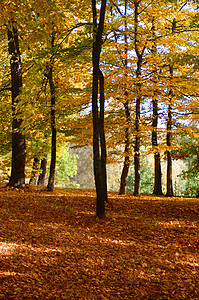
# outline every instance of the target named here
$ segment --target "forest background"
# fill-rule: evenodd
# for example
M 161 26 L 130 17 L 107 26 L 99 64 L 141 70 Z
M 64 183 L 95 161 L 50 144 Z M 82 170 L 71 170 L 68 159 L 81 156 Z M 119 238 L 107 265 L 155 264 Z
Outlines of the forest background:
M 138 196 L 140 192 L 160 194 L 197 196 L 198 191 L 199 168 L 198 121 L 199 112 L 198 87 L 198 33 L 199 23 L 197 1 L 128 1 L 105 1 L 106 12 L 101 43 L 100 71 L 104 79 L 105 111 L 103 115 L 106 135 L 108 188 L 123 193 L 127 190 Z M 1 48 L 0 83 L 0 132 L 1 154 L 0 159 L 1 181 L 9 180 L 11 186 L 23 185 L 24 177 L 34 183 L 45 173 L 46 161 L 51 162 L 47 168 L 49 172 L 47 186 L 52 190 L 54 185 L 94 188 L 92 142 L 92 78 L 93 74 L 92 53 L 96 35 L 96 29 L 100 27 L 100 20 L 95 23 L 94 12 L 96 7 L 96 17 L 100 18 L 103 2 L 87 1 L 0 1 Z M 16 158 L 18 165 L 17 170 L 24 168 L 15 183 L 13 179 L 19 175 L 13 173 L 13 162 Z M 17 155 L 15 143 L 17 139 L 22 147 Z M 44 185 L 43 177 L 37 184 Z M 102 98 L 97 105 L 101 108 Z

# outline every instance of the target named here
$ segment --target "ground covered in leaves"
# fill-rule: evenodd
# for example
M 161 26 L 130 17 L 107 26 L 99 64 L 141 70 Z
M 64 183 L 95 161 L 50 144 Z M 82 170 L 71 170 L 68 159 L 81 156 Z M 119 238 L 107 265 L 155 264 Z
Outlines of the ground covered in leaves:
M 199 200 L 192 198 L 169 198 L 150 196 L 143 196 L 136 198 L 131 195 L 119 196 L 112 193 L 108 196 L 111 204 L 106 206 L 106 220 L 95 219 L 95 193 L 91 191 L 57 189 L 52 193 L 45 191 L 32 189 L 16 190 L 0 188 L 0 299 L 54 299 L 149 299 L 153 300 L 164 299 L 199 299 Z

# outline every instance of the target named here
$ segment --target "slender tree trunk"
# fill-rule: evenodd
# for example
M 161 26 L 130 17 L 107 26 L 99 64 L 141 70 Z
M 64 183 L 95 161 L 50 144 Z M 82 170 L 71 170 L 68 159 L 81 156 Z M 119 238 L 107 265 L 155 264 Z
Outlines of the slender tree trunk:
M 173 192 L 172 175 L 172 163 L 171 152 L 169 148 L 171 148 L 171 144 L 172 132 L 171 134 L 172 126 L 172 109 L 171 102 L 168 107 L 168 111 L 167 128 L 167 148 L 168 146 L 167 155 L 167 190 L 166 195 L 167 197 L 171 197 L 173 196 Z
M 46 169 L 47 163 L 47 155 L 41 160 L 41 164 L 40 168 L 42 171 L 39 175 L 38 181 L 37 185 L 40 186 L 44 186 L 45 182 Z
M 104 201 L 108 202 L 107 193 L 107 182 L 106 163 L 107 156 L 106 147 L 105 133 L 104 126 L 104 106 L 105 102 L 104 91 L 104 78 L 103 74 L 101 70 L 99 70 L 99 74 L 100 90 L 100 116 L 99 120 L 100 136 L 101 155 L 101 164 L 102 182 L 102 186 L 104 198 Z
M 134 196 L 140 197 L 140 97 L 138 96 L 136 100 L 136 110 L 135 129 L 135 136 L 134 155 L 134 163 L 135 173 L 134 190 Z
M 38 169 L 39 159 L 36 157 L 34 157 L 32 171 L 31 176 L 29 182 L 30 186 L 31 184 L 35 184 L 36 186 L 36 175 L 38 171 Z
M 153 83 L 154 83 L 152 100 L 153 110 L 152 125 L 153 129 L 152 134 L 152 145 L 154 153 L 154 181 L 154 187 L 153 194 L 158 195 L 162 195 L 162 180 L 161 165 L 160 154 L 158 148 L 158 138 L 157 134 L 158 120 L 158 108 L 157 93 L 158 93 L 156 85 L 158 81 L 158 77 L 156 65 L 154 62 L 153 73 Z M 152 52 L 155 58 L 157 52 L 156 47 L 156 37 L 154 19 L 153 17 L 152 24 L 152 40 L 153 38 Z
M 124 104 L 125 109 L 126 121 L 127 122 L 125 130 L 125 149 L 124 154 L 125 158 L 124 160 L 124 164 L 121 177 L 120 186 L 119 195 L 125 194 L 126 192 L 127 179 L 130 163 L 130 115 L 128 99 Z
M 100 15 L 99 26 L 97 23 L 97 17 L 96 0 L 92 0 L 93 24 L 94 37 L 92 57 L 93 67 L 93 72 L 92 95 L 92 108 L 93 130 L 93 145 L 94 167 L 94 173 L 96 189 L 97 196 L 96 205 L 96 216 L 100 218 L 105 218 L 105 201 L 107 201 L 107 186 L 105 182 L 106 178 L 106 155 L 105 150 L 106 150 L 104 130 L 104 103 L 103 82 L 103 78 L 102 73 L 100 73 L 99 65 L 102 41 L 106 4 L 106 0 L 102 0 L 101 3 Z M 98 88 L 100 82 L 100 113 L 98 107 Z M 100 142 L 101 144 L 101 154 L 100 151 Z
M 126 121 L 125 136 L 125 142 L 124 159 L 124 163 L 122 172 L 121 176 L 120 185 L 119 195 L 125 194 L 126 192 L 127 179 L 130 163 L 130 114 L 129 106 L 128 93 L 126 89 L 124 94 L 125 100 L 124 105 Z M 128 1 L 126 0 L 125 1 L 125 13 L 124 11 L 125 23 L 124 22 L 125 30 L 124 38 L 125 46 L 125 58 L 124 62 L 125 72 L 125 77 L 127 80 L 128 73 L 127 69 L 128 65 L 128 43 L 127 18 L 126 20 L 127 14 L 127 5 Z
M 56 116 L 55 105 L 56 100 L 55 93 L 55 87 L 53 75 L 53 66 L 54 64 L 53 57 L 50 61 L 49 69 L 48 73 L 48 77 L 50 89 L 51 99 L 51 131 L 52 135 L 51 142 L 51 156 L 50 171 L 47 188 L 49 191 L 53 191 L 54 187 L 55 174 L 56 158 L 56 137 L 57 131 L 56 133 L 55 114 Z M 52 36 L 51 43 L 51 47 L 53 50 L 55 38 L 55 34 L 53 31 Z
M 10 60 L 11 70 L 11 80 L 12 102 L 12 114 L 13 118 L 12 125 L 12 159 L 11 176 L 8 185 L 12 187 L 22 188 L 25 187 L 25 158 L 26 154 L 25 137 L 22 130 L 21 126 L 23 120 L 17 115 L 16 110 L 16 106 L 19 101 L 19 96 L 21 91 L 22 85 L 22 69 L 19 45 L 18 35 L 18 31 L 15 27 L 13 21 L 8 27 L 8 51 L 11 56 Z
M 140 1 L 135 0 L 137 1 L 134 1 L 135 8 L 134 17 L 135 26 L 134 31 L 134 37 L 135 51 L 137 58 L 137 62 L 136 77 L 138 81 L 136 85 L 137 90 L 136 105 L 135 126 L 135 134 L 134 155 L 134 164 L 135 172 L 134 191 L 134 195 L 137 197 L 141 196 L 140 195 L 140 115 L 141 95 L 141 84 L 139 80 L 141 76 L 141 69 L 144 51 L 145 51 L 145 45 L 140 51 L 139 46 L 139 41 L 138 24 L 139 20 L 138 19 L 139 14 L 138 10 Z
M 167 154 L 167 190 L 166 195 L 167 197 L 171 197 L 175 194 L 173 192 L 172 173 L 172 163 L 171 150 L 172 130 L 172 112 L 173 92 L 172 84 L 173 74 L 173 64 L 170 64 L 169 68 L 170 78 L 170 82 L 171 86 L 169 92 L 169 100 L 168 109 L 167 128 L 167 149 L 168 147 Z M 172 34 L 174 34 L 176 29 L 176 20 L 174 19 L 172 23 Z
M 160 154 L 157 148 L 158 148 L 157 130 L 158 116 L 158 107 L 156 98 L 153 98 L 152 103 L 153 101 L 153 118 L 152 125 L 153 129 L 152 134 L 152 144 L 154 151 L 154 168 L 155 174 L 154 189 L 153 193 L 156 195 L 162 195 L 162 179 L 160 156 Z

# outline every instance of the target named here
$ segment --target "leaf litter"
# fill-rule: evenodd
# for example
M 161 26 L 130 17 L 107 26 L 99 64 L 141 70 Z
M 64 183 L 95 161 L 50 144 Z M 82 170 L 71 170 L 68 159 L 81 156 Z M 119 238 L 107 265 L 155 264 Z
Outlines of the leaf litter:
M 144 195 L 138 198 L 130 194 L 119 196 L 115 193 L 109 193 L 109 200 L 111 204 L 106 206 L 106 219 L 100 220 L 95 217 L 95 192 L 86 190 L 64 189 L 57 189 L 52 193 L 40 189 L 32 188 L 21 191 L 7 188 L 0 188 L 0 299 L 135 299 L 148 299 L 152 300 L 161 299 L 199 299 L 199 203 L 197 198 L 169 198 Z

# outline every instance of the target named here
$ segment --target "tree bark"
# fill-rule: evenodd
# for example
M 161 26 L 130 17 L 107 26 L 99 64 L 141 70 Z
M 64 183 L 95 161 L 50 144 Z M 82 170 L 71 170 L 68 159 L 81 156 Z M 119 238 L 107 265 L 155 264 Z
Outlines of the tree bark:
M 171 64 L 169 65 L 170 85 L 171 85 L 170 88 L 168 97 L 169 99 L 168 109 L 167 128 L 167 138 L 166 136 L 167 142 L 167 147 L 168 149 L 166 155 L 167 153 L 167 190 L 166 195 L 167 197 L 171 197 L 174 195 L 173 191 L 172 172 L 172 163 L 171 150 L 172 130 L 172 112 L 173 92 L 172 84 L 173 74 L 173 64 Z M 176 29 L 176 20 L 174 19 L 172 23 L 172 34 L 174 34 Z
M 155 176 L 154 185 L 154 189 L 153 193 L 156 195 L 162 195 L 162 176 L 161 169 L 160 154 L 157 148 L 158 148 L 157 128 L 158 120 L 158 106 L 156 97 L 153 97 L 152 101 L 153 105 L 153 116 L 152 125 L 153 129 L 152 134 L 152 145 L 154 152 L 154 166 Z
M 139 197 L 140 195 L 140 114 L 141 94 L 141 83 L 139 82 L 140 76 L 141 78 L 141 69 L 144 51 L 145 49 L 145 45 L 140 51 L 139 46 L 139 41 L 138 24 L 139 20 L 138 19 L 139 11 L 138 13 L 139 4 L 140 2 L 136 0 L 134 3 L 135 7 L 134 18 L 135 25 L 134 32 L 134 39 L 135 51 L 137 58 L 137 62 L 136 77 L 138 80 L 136 84 L 137 94 L 136 101 L 136 105 L 135 126 L 135 134 L 134 155 L 134 167 L 135 171 L 134 190 L 134 196 Z
M 11 72 L 11 80 L 12 102 L 12 114 L 13 118 L 12 125 L 12 161 L 11 174 L 8 186 L 14 187 L 21 188 L 25 187 L 25 160 L 26 154 L 25 137 L 23 131 L 21 127 L 23 119 L 17 115 L 16 110 L 16 106 L 20 100 L 19 101 L 19 96 L 21 91 L 22 85 L 22 67 L 19 46 L 18 31 L 14 25 L 13 21 L 8 27 L 8 51 L 11 56 L 10 60 Z
M 125 134 L 125 149 L 124 154 L 125 158 L 124 160 L 124 164 L 121 177 L 120 186 L 119 195 L 125 194 L 126 192 L 127 179 L 130 163 L 130 117 L 129 104 L 127 99 L 125 103 L 124 103 L 126 119 L 127 125 L 126 123 Z
M 103 74 L 101 70 L 99 70 L 99 74 L 100 92 L 100 117 L 99 121 L 100 135 L 101 156 L 101 165 L 102 181 L 102 185 L 104 201 L 108 203 L 107 190 L 107 182 L 106 163 L 107 156 L 106 147 L 105 133 L 104 126 L 104 106 L 105 102 L 104 91 L 104 78 Z
M 100 71 L 99 67 L 100 57 L 102 42 L 102 38 L 106 6 L 106 0 L 102 0 L 101 3 L 100 16 L 99 25 L 97 25 L 97 17 L 96 0 L 92 0 L 93 26 L 93 32 L 94 36 L 92 56 L 93 70 L 92 96 L 92 108 L 93 130 L 93 145 L 94 167 L 94 174 L 96 190 L 97 197 L 96 204 L 96 216 L 100 218 L 105 218 L 105 201 L 107 201 L 107 195 L 106 172 L 106 155 L 105 151 L 106 149 L 104 129 L 104 102 L 103 81 L 103 77 Z M 100 82 L 100 113 L 98 107 L 98 88 Z M 100 151 L 100 142 L 101 144 L 101 154 Z
M 39 160 L 37 157 L 34 157 L 32 170 L 30 179 L 29 181 L 29 185 L 34 184 L 36 185 L 36 173 L 38 172 L 38 168 Z
M 136 100 L 136 109 L 135 128 L 135 136 L 134 155 L 134 163 L 135 172 L 134 191 L 134 196 L 139 197 L 140 195 L 140 97 L 138 96 Z
M 43 187 L 45 183 L 46 168 L 47 164 L 47 155 L 41 160 L 41 164 L 40 168 L 42 171 L 39 175 L 38 181 L 37 185 L 40 186 L 42 186 Z
M 124 103 L 125 115 L 126 119 L 125 138 L 125 142 L 124 159 L 124 163 L 122 172 L 121 176 L 120 185 L 119 195 L 125 194 L 126 192 L 127 179 L 130 163 L 130 114 L 129 106 L 128 93 L 126 88 L 124 95 L 125 99 Z M 126 0 L 125 1 L 125 8 L 124 15 L 125 19 L 124 23 L 125 29 L 124 39 L 125 45 L 125 58 L 124 62 L 125 72 L 125 77 L 127 80 L 128 73 L 127 69 L 128 65 L 128 45 L 127 18 L 126 20 L 127 14 L 127 5 L 128 1 Z
M 56 99 L 55 94 L 55 87 L 53 75 L 53 71 L 54 61 L 52 56 L 51 58 L 48 73 L 48 79 L 50 88 L 51 100 L 51 105 L 50 109 L 51 115 L 51 132 L 52 136 L 51 141 L 51 156 L 50 171 L 47 188 L 49 191 L 53 191 L 54 187 L 55 174 L 56 158 L 56 134 L 57 134 L 56 130 L 55 117 L 56 113 L 55 108 Z M 51 43 L 51 47 L 53 50 L 55 38 L 55 34 L 53 31 L 52 36 Z
M 171 102 L 168 107 L 168 111 L 167 128 L 167 148 L 168 146 L 167 155 L 167 190 L 166 195 L 167 197 L 171 197 L 174 195 L 173 192 L 172 174 L 172 163 L 171 152 L 169 148 L 171 148 L 171 144 L 172 132 L 171 134 L 172 126 L 172 109 Z
M 154 187 L 153 194 L 158 195 L 162 195 L 162 180 L 161 165 L 160 154 L 158 150 L 158 138 L 157 134 L 158 122 L 158 106 L 157 93 L 158 93 L 156 85 L 158 81 L 158 75 L 156 65 L 154 62 L 153 73 L 153 84 L 154 82 L 153 90 L 152 103 L 153 107 L 152 126 L 153 129 L 152 134 L 152 145 L 154 153 Z M 154 23 L 155 21 L 153 17 L 152 24 L 152 38 L 153 42 L 152 47 L 152 53 L 155 60 L 156 52 L 157 54 L 156 45 L 156 40 L 155 25 Z

